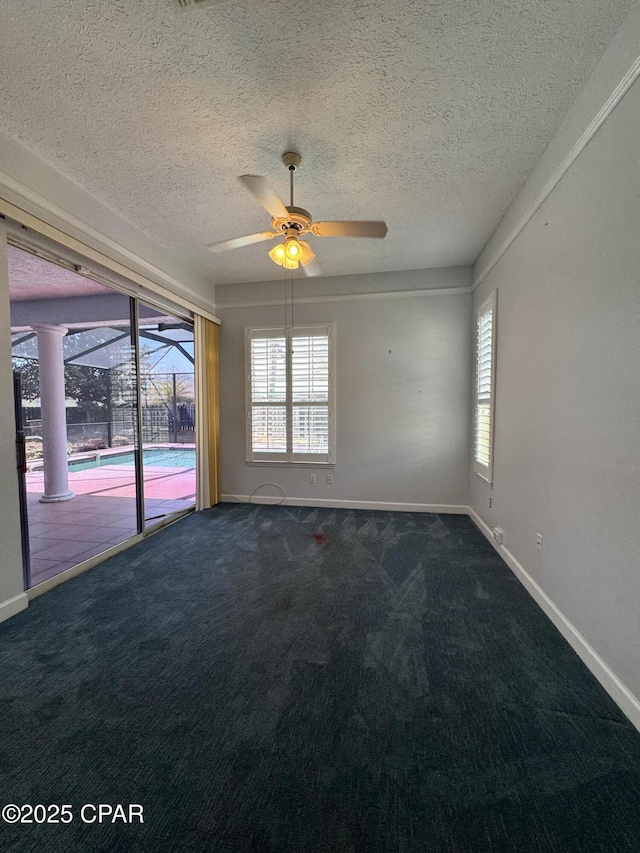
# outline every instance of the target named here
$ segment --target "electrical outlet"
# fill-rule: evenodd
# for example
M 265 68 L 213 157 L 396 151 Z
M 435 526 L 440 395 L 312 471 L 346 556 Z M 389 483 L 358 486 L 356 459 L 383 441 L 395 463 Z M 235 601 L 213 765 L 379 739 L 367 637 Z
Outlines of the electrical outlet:
M 333 485 L 334 479 L 334 475 L 332 474 L 327 474 L 326 480 L 327 484 L 332 485 Z
M 536 547 L 537 551 L 541 553 L 543 549 L 543 538 L 542 534 L 538 533 L 536 535 Z
M 309 483 L 312 484 L 316 484 L 317 480 L 316 474 L 314 473 L 313 473 L 309 475 Z

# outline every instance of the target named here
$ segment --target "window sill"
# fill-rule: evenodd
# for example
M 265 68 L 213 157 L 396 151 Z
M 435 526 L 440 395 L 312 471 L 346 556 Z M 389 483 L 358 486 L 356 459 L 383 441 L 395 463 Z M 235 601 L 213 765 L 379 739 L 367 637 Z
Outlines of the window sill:
M 335 463 L 311 462 L 296 462 L 274 461 L 251 461 L 247 460 L 246 465 L 250 467 L 261 467 L 266 466 L 284 468 L 335 468 Z
M 491 477 L 491 479 L 486 475 L 476 470 L 475 469 L 474 473 L 477 478 L 484 484 L 492 489 L 493 487 L 493 481 Z

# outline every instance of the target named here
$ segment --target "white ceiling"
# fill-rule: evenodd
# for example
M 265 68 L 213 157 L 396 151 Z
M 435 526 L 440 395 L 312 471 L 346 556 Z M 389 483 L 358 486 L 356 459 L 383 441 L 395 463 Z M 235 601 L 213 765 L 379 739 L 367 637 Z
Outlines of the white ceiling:
M 110 288 L 89 279 L 73 271 L 10 245 L 9 250 L 9 290 L 11 302 L 16 302 L 93 295 L 109 295 L 113 292 Z
M 234 178 L 243 172 L 267 175 L 286 202 L 287 174 L 279 159 L 284 150 L 298 150 L 305 160 L 298 175 L 296 203 L 310 210 L 315 219 L 386 219 L 390 232 L 384 241 L 311 238 L 326 274 L 333 275 L 472 263 L 533 166 L 635 0 L 326 0 L 316 4 L 281 0 L 235 0 L 193 11 L 177 11 L 177 0 L 60 0 L 37 3 L 0 0 L 0 126 L 75 182 L 189 262 L 206 270 L 215 283 L 281 278 L 281 270 L 267 258 L 267 242 L 217 256 L 204 250 L 207 243 L 266 229 L 270 218 Z

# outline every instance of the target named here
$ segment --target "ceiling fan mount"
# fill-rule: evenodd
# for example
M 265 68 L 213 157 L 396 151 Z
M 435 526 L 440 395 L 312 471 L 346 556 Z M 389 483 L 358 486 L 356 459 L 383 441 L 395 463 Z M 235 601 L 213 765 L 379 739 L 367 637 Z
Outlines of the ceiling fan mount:
M 381 221 L 334 221 L 314 222 L 309 211 L 294 205 L 294 174 L 301 164 L 301 154 L 289 151 L 284 153 L 281 158 L 290 175 L 290 204 L 286 206 L 263 177 L 254 175 L 242 175 L 239 179 L 271 216 L 272 231 L 265 231 L 212 244 L 208 248 L 216 252 L 220 252 L 283 236 L 285 240 L 269 252 L 269 256 L 277 264 L 289 269 L 297 269 L 300 263 L 307 276 L 319 275 L 321 270 L 310 245 L 298 238 L 308 233 L 320 237 L 354 237 L 385 238 L 387 231 L 386 223 Z
M 302 159 L 300 154 L 293 152 L 285 152 L 281 158 L 283 163 L 290 171 L 294 171 L 300 167 Z

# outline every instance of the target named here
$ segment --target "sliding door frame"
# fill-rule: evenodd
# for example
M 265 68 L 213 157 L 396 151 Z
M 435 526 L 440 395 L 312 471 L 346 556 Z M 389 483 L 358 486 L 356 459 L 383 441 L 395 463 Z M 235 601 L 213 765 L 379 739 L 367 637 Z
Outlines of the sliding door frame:
M 200 397 L 200 406 L 205 405 L 210 413 L 209 429 L 196 431 L 196 447 L 201 443 L 208 443 L 207 452 L 203 455 L 210 462 L 205 476 L 202 464 L 196 465 L 196 485 L 204 476 L 210 484 L 209 506 L 219 500 L 219 419 L 217 385 L 217 328 L 221 323 L 220 319 L 210 310 L 140 274 L 109 256 L 0 197 L 0 216 L 6 226 L 6 243 L 34 253 L 77 272 L 84 277 L 97 281 L 130 298 L 130 329 L 136 370 L 136 446 L 134 452 L 136 479 L 136 505 L 137 535 L 90 559 L 26 591 L 31 598 L 36 596 L 137 542 L 163 525 L 145 528 L 143 458 L 142 454 L 143 436 L 140 372 L 139 325 L 139 302 L 143 302 L 194 323 L 194 331 L 199 317 L 210 327 L 207 340 L 208 362 L 212 361 L 215 365 L 213 372 L 201 365 L 200 370 L 205 369 L 207 392 L 214 391 L 214 399 Z M 192 510 L 188 509 L 171 516 L 170 522 Z M 193 347 L 198 371 L 198 349 Z M 196 504 L 197 509 L 205 508 Z
M 138 535 L 145 533 L 144 486 L 143 453 L 143 421 L 141 391 L 140 353 L 139 328 L 139 300 L 130 296 L 131 330 L 131 338 L 133 347 L 136 381 L 135 385 L 136 411 L 136 429 L 134 455 L 134 460 L 136 484 L 136 510 Z

